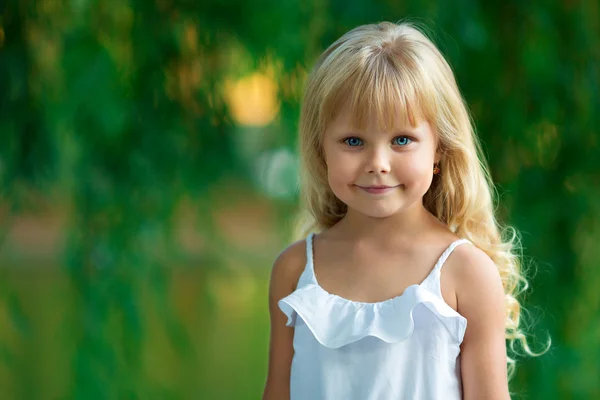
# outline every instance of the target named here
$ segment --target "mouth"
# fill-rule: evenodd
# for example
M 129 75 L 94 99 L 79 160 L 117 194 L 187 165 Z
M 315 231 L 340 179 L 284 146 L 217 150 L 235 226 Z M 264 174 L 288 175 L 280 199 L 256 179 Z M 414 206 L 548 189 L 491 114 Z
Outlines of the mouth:
M 365 186 L 355 185 L 368 193 L 375 194 L 381 194 L 389 192 L 397 188 L 402 185 L 391 186 L 383 185 Z

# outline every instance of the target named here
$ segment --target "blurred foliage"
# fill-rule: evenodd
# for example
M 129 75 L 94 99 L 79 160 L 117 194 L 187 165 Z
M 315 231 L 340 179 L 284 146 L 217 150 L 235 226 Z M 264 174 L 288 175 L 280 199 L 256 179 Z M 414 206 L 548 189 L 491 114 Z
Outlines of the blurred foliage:
M 259 399 L 265 378 L 268 337 L 266 294 L 269 266 L 289 236 L 289 217 L 296 203 L 295 134 L 303 81 L 317 55 L 344 32 L 359 24 L 409 17 L 425 23 L 453 67 L 481 135 L 500 194 L 502 219 L 522 230 L 525 255 L 534 262 L 526 303 L 534 348 L 540 350 L 549 332 L 554 348 L 543 357 L 521 361 L 512 388 L 519 399 L 599 399 L 600 306 L 600 170 L 598 166 L 600 57 L 600 8 L 597 2 L 554 2 L 396 1 L 353 2 L 310 0 L 205 1 L 153 0 L 6 0 L 0 7 L 0 317 L 0 379 L 2 398 L 27 399 L 197 398 L 216 399 Z

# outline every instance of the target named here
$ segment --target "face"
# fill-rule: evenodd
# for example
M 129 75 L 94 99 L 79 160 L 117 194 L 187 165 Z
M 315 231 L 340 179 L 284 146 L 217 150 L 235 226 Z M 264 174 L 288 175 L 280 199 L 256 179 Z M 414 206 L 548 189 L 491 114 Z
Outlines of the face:
M 365 129 L 360 131 L 353 127 L 350 113 L 343 109 L 327 128 L 323 140 L 323 146 L 327 167 L 329 185 L 336 196 L 348 206 L 349 212 L 355 211 L 368 216 L 382 218 L 417 207 L 422 207 L 422 199 L 432 183 L 434 164 L 440 161 L 436 152 L 437 140 L 430 124 L 426 121 L 420 121 L 416 127 L 408 126 L 394 126 L 390 131 L 380 131 L 374 122 L 370 120 Z

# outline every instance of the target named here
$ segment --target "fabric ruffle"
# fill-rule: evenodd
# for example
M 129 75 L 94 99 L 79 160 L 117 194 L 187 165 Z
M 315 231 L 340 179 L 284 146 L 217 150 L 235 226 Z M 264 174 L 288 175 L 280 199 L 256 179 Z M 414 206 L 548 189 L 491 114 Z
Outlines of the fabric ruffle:
M 395 343 L 403 341 L 410 337 L 414 330 L 413 310 L 421 303 L 436 316 L 446 327 L 458 344 L 462 343 L 466 327 L 467 320 L 430 291 L 418 284 L 409 286 L 402 295 L 382 302 L 368 303 L 352 301 L 327 292 L 317 284 L 312 283 L 303 286 L 278 302 L 280 308 L 288 318 L 286 326 L 294 326 L 298 316 L 303 320 L 318 342 L 324 346 L 335 349 L 357 341 L 368 336 L 376 337 L 388 343 Z

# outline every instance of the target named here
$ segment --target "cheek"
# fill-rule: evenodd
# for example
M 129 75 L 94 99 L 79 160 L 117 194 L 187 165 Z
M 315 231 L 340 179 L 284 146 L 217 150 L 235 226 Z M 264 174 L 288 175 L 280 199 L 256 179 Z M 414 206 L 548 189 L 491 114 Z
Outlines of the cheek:
M 402 170 L 406 175 L 410 176 L 414 176 L 416 177 L 421 176 L 428 171 L 428 167 L 429 163 L 425 160 L 419 157 L 415 157 L 402 164 L 404 164 Z M 430 169 L 433 170 L 433 165 Z
M 429 160 L 430 157 L 424 156 L 416 156 L 401 160 L 403 161 L 397 165 L 397 174 L 401 181 L 408 185 L 420 184 L 421 182 L 426 183 L 433 173 L 433 160 Z
M 348 168 L 344 168 L 343 164 L 333 163 L 328 166 L 327 171 L 328 180 L 330 185 L 334 192 L 348 185 L 349 182 L 352 181 L 352 173 Z
M 338 152 L 330 152 L 326 154 L 326 164 L 329 181 L 339 182 L 352 179 L 356 169 L 356 160 L 352 157 L 350 157 L 346 154 Z

